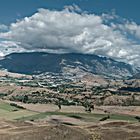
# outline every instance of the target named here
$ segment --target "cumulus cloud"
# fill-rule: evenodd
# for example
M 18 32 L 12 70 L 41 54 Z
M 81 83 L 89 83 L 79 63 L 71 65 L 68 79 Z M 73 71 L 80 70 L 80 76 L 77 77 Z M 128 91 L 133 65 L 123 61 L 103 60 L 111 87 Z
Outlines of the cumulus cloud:
M 0 41 L 0 57 L 5 57 L 3 56 L 10 54 L 8 53 L 20 52 L 25 51 L 23 47 L 22 49 L 20 46 L 20 43 L 12 41 L 2 40 L 4 41 Z
M 124 27 L 121 28 L 125 29 L 125 31 L 130 33 L 140 39 L 140 25 L 136 24 L 135 22 L 127 22 Z M 125 27 L 125 28 L 124 28 Z
M 8 26 L 4 25 L 5 24 L 0 24 L 0 32 L 3 32 L 8 31 Z
M 131 31 L 134 34 L 139 37 L 140 31 L 137 31 L 137 25 L 133 24 L 129 25 L 125 25 L 121 24 L 117 25 L 115 23 L 109 24 L 104 23 L 115 17 L 115 14 L 110 16 L 105 14 L 100 16 L 94 14 L 82 13 L 80 8 L 76 6 L 66 6 L 64 10 L 61 11 L 44 9 L 39 9 L 37 13 L 36 13 L 30 17 L 26 17 L 21 20 L 11 24 L 8 32 L 4 33 L 0 33 L 0 38 L 8 39 L 16 43 L 18 47 L 13 51 L 19 51 L 19 45 L 21 48 L 21 50 L 34 51 L 42 51 L 58 53 L 78 52 L 79 53 L 94 54 L 101 55 L 109 57 L 126 62 L 133 64 L 139 65 L 140 57 L 140 44 L 139 44 L 132 40 L 127 38 L 127 37 L 123 32 L 122 34 L 123 29 Z M 18 41 L 18 46 L 17 44 Z

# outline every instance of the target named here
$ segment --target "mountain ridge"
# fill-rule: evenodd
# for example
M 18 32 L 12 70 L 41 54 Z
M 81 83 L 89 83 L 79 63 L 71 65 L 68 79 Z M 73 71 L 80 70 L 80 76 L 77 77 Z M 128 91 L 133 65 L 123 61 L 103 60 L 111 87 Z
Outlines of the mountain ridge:
M 130 65 L 123 62 L 119 62 L 114 60 L 110 58 L 87 54 L 72 53 L 62 54 L 57 54 L 41 52 L 29 52 L 25 53 L 13 53 L 8 55 L 4 58 L 0 60 L 0 68 L 3 69 L 3 68 L 9 70 L 7 71 L 25 74 L 32 74 L 30 75 L 36 74 L 40 74 L 46 72 L 59 73 L 63 73 L 64 69 L 69 68 L 78 68 L 86 72 L 87 72 L 99 75 L 103 75 L 109 77 L 130 77 L 136 74 L 136 69 L 135 69 Z

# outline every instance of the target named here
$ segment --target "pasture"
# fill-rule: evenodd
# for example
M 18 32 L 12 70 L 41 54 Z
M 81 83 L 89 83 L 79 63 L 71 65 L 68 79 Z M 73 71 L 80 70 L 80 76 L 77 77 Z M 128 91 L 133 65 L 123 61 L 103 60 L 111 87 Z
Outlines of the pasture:
M 38 114 L 36 113 L 35 112 L 24 109 L 20 109 L 16 107 L 12 106 L 8 103 L 3 102 L 5 101 L 0 101 L 0 119 L 10 120 L 19 119 L 17 118 L 22 118 L 23 116 L 23 118 L 28 116 Z

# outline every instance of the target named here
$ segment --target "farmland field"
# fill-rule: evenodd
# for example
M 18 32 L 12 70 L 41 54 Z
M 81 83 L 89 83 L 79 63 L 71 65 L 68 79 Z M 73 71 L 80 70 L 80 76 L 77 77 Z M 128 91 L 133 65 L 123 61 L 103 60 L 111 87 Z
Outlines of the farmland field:
M 24 109 L 20 109 L 10 105 L 9 103 L 6 103 L 2 101 L 0 101 L 0 119 L 12 120 L 17 119 L 22 117 L 26 117 L 31 115 L 35 115 L 36 113 L 35 112 Z
M 137 139 L 140 137 L 140 126 L 137 119 L 133 115 L 129 115 L 116 113 L 105 113 L 96 109 L 90 113 L 84 111 L 82 107 L 78 107 L 68 106 L 62 106 L 62 110 L 58 110 L 57 106 L 49 104 L 44 105 L 38 104 L 38 110 L 36 103 L 36 108 L 32 108 L 33 105 L 26 105 L 22 103 L 6 101 L 0 100 L 0 120 L 1 124 L 0 131 L 0 138 L 7 140 L 15 139 L 20 140 L 21 136 L 25 140 L 31 140 L 29 139 L 40 140 L 47 139 L 52 140 L 56 140 L 54 139 L 61 140 L 63 139 L 68 140 L 106 140 L 113 140 L 110 138 L 114 137 L 118 140 L 125 140 L 129 139 L 130 140 L 134 138 Z M 110 117 L 106 120 L 101 121 L 102 119 L 107 117 L 108 116 Z M 18 105 L 17 107 L 12 105 L 11 103 Z M 80 112 L 75 112 L 78 110 Z M 47 111 L 48 106 L 49 110 Z M 51 109 L 52 107 L 52 111 L 50 111 Z M 24 107 L 23 108 L 18 107 Z M 42 110 L 41 108 L 42 105 Z M 135 134 L 134 132 L 135 129 Z

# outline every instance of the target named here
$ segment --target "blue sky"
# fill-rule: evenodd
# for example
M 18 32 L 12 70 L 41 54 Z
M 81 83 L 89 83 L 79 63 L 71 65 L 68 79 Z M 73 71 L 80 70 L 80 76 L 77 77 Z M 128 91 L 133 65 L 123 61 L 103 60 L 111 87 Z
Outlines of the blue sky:
M 16 19 L 18 19 L 22 18 L 26 16 L 29 16 L 36 12 L 38 8 L 58 9 L 62 9 L 65 5 L 70 5 L 75 4 L 79 6 L 82 10 L 87 10 L 85 11 L 93 12 L 99 14 L 111 12 L 111 10 L 115 10 L 117 15 L 118 15 L 125 18 L 134 20 L 136 23 L 140 23 L 139 12 L 140 14 L 140 0 L 0 0 L 0 23 L 3 24 L 9 24 L 12 22 L 16 21 Z
M 112 58 L 116 60 L 125 62 L 133 65 L 140 66 L 140 14 L 140 0 L 0 0 L 0 56 L 4 56 L 10 53 L 16 52 L 35 51 L 42 51 L 54 53 L 70 53 L 75 52 L 87 54 L 93 54 L 100 55 Z

